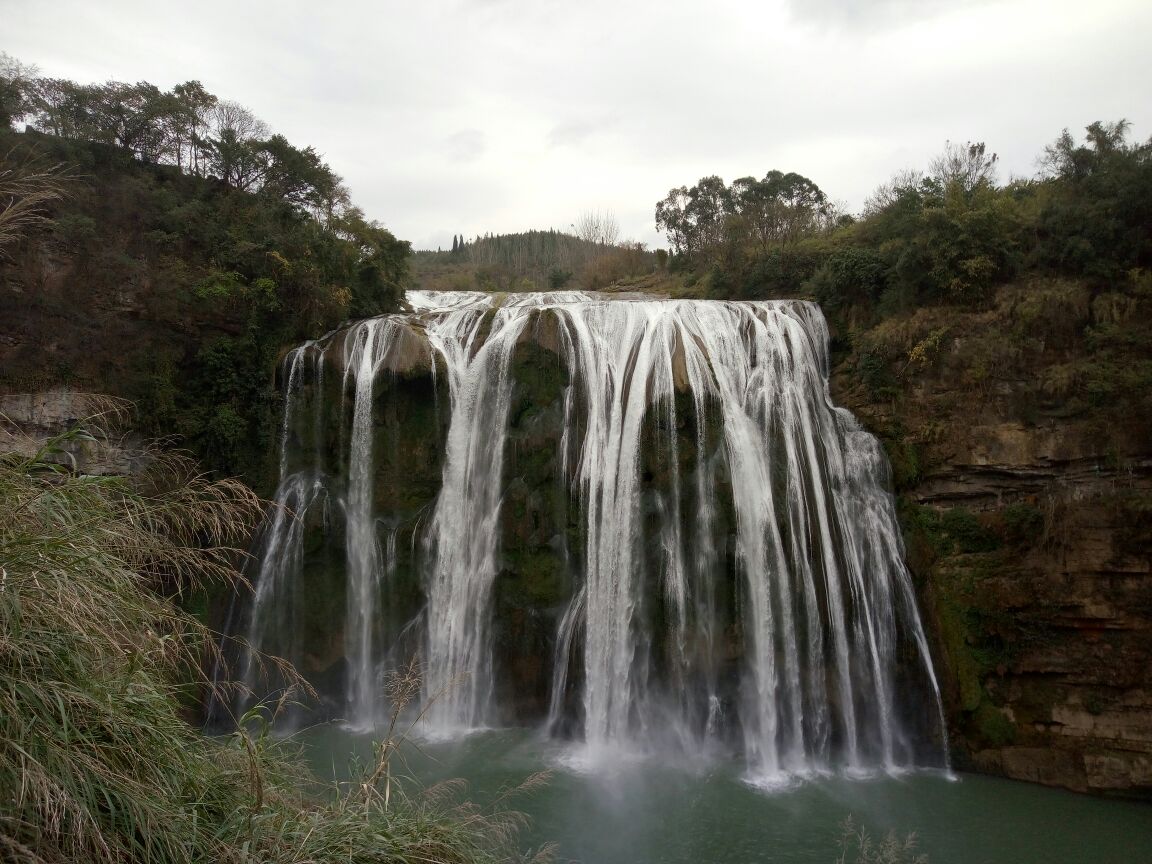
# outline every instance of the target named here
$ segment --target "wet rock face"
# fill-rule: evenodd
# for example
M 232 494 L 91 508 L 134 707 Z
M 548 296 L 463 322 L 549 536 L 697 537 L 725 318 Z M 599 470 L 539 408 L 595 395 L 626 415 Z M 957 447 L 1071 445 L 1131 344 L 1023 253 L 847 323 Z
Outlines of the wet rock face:
M 1031 416 L 1022 407 L 1035 402 L 1038 383 L 1027 378 L 977 392 L 957 387 L 954 375 L 925 373 L 896 400 L 876 401 L 843 370 L 834 379 L 834 396 L 885 435 L 898 477 L 904 461 L 902 522 L 947 699 L 956 765 L 1085 792 L 1152 798 L 1152 444 L 1147 418 L 1088 412 L 1073 417 Z
M 559 355 L 553 348 L 555 340 L 523 340 L 515 349 L 510 370 L 513 386 L 505 467 L 506 487 L 502 513 L 499 572 L 495 580 L 493 601 L 496 702 L 506 714 L 505 723 L 547 716 L 556 630 L 572 588 L 572 575 L 566 564 L 572 554 L 570 546 L 578 541 L 578 516 L 562 476 L 563 400 L 569 378 Z

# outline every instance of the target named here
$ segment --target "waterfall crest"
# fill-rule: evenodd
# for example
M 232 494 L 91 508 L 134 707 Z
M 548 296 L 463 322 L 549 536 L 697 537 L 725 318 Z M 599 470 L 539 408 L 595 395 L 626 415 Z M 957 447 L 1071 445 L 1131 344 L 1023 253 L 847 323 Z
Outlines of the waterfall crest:
M 365 729 L 387 712 L 380 675 L 406 645 L 422 654 L 430 730 L 446 735 L 510 719 L 506 662 L 495 658 L 500 637 L 494 597 L 516 566 L 502 548 L 514 473 L 524 454 L 509 436 L 522 395 L 515 364 L 530 343 L 563 374 L 555 404 L 561 430 L 535 456 L 550 460 L 563 492 L 555 537 L 567 597 L 515 613 L 547 620 L 547 651 L 531 654 L 548 691 L 538 717 L 517 717 L 581 739 L 589 751 L 677 747 L 689 753 L 724 745 L 742 752 L 754 779 L 828 770 L 895 770 L 921 761 L 943 763 L 943 724 L 939 693 L 908 572 L 881 449 L 848 412 L 833 406 L 827 392 L 828 334 L 818 307 L 806 302 L 677 301 L 568 292 L 498 296 L 469 292 L 408 292 L 409 312 L 365 321 L 295 350 L 285 358 L 280 503 L 266 531 L 248 637 L 256 649 L 308 652 L 284 637 L 306 595 L 300 523 L 320 499 L 340 517 L 324 524 L 343 539 L 346 610 L 343 623 L 344 719 Z M 429 381 L 439 485 L 426 504 L 383 505 L 377 451 L 389 448 L 400 379 Z M 318 421 L 339 386 L 340 429 Z M 296 396 L 305 382 L 312 387 L 312 414 L 306 419 Z M 418 595 L 403 602 L 402 571 Z M 440 390 L 447 389 L 448 415 L 440 414 Z

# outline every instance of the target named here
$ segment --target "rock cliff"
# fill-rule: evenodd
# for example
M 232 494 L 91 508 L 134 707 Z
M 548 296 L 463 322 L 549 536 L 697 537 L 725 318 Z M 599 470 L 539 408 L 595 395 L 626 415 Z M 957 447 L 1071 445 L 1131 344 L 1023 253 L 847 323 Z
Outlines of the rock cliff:
M 959 766 L 1075 790 L 1152 797 L 1152 434 L 1142 392 L 1125 392 L 1122 382 L 1105 400 L 1099 397 L 1100 384 L 1146 362 L 1139 354 L 1117 357 L 1089 341 L 1101 311 L 1077 285 L 1007 288 L 988 312 L 926 311 L 860 334 L 833 379 L 835 397 L 881 434 L 888 446 L 901 497 L 908 552 L 945 680 L 954 750 Z M 1024 301 L 1048 311 L 1021 315 Z

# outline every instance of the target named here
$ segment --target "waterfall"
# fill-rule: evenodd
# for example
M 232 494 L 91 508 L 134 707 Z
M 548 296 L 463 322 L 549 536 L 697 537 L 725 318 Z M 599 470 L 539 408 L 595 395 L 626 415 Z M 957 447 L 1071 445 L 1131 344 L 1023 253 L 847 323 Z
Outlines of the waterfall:
M 485 320 L 483 307 L 454 311 L 430 324 L 427 331 L 432 345 L 444 358 L 449 374 L 451 413 L 442 488 L 426 539 L 433 561 L 428 578 L 428 616 L 424 697 L 429 703 L 429 723 L 442 733 L 469 729 L 487 723 L 492 684 L 489 639 L 489 601 L 496 570 L 496 550 L 502 492 L 503 441 L 511 386 L 508 374 L 509 357 L 526 319 L 502 308 L 491 318 L 489 336 L 479 345 L 480 324 Z
M 345 654 L 348 665 L 347 711 L 349 721 L 358 728 L 371 729 L 377 717 L 380 683 L 377 676 L 374 631 L 380 582 L 383 575 L 373 507 L 373 439 L 372 416 L 374 381 L 388 340 L 380 336 L 393 322 L 388 319 L 370 319 L 349 330 L 344 342 L 345 376 L 353 381 L 354 397 L 350 438 L 347 495 L 346 559 L 348 568 L 347 625 L 345 636 Z
M 568 526 L 555 540 L 570 590 L 562 606 L 520 611 L 552 622 L 544 658 L 548 694 L 536 718 L 556 734 L 572 729 L 590 752 L 676 748 L 693 753 L 722 742 L 743 754 L 751 778 L 766 781 L 818 771 L 898 770 L 929 751 L 919 737 L 944 738 L 939 693 L 908 574 L 881 447 L 827 395 L 828 333 L 817 306 L 804 302 L 677 301 L 568 292 L 500 296 L 468 292 L 408 292 L 410 312 L 371 319 L 297 349 L 285 362 L 286 397 L 279 497 L 299 516 L 321 492 L 335 496 L 345 517 L 344 720 L 367 729 L 387 710 L 379 678 L 397 632 L 420 632 L 428 731 L 447 735 L 503 721 L 512 709 L 497 696 L 510 686 L 496 656 L 495 592 L 517 566 L 501 546 L 509 512 L 511 407 L 521 396 L 513 362 L 527 343 L 538 346 L 566 376 L 555 403 L 562 426 L 546 448 L 569 506 Z M 440 454 L 438 489 L 402 512 L 380 505 L 376 470 L 382 412 L 402 397 L 378 390 L 385 374 L 430 381 L 430 402 L 446 386 L 449 408 Z M 341 480 L 330 479 L 315 462 L 295 473 L 293 398 L 302 381 L 318 381 L 317 406 L 324 398 L 324 363 L 343 367 L 342 399 L 353 396 Z M 301 602 L 299 534 L 281 508 L 266 530 L 249 638 L 255 648 L 284 644 L 272 636 L 292 626 L 286 612 Z M 403 596 L 404 577 L 418 585 L 397 626 L 381 624 Z M 409 532 L 411 549 L 398 564 L 399 532 Z M 321 424 L 314 421 L 313 448 L 321 449 Z M 914 705 L 903 692 L 910 683 L 919 694 Z
M 300 656 L 299 632 L 301 606 L 307 602 L 302 585 L 302 536 L 306 520 L 319 510 L 319 520 L 328 523 L 330 501 L 319 452 L 312 454 L 305 464 L 290 466 L 288 459 L 294 450 L 290 441 L 292 423 L 298 412 L 298 399 L 304 376 L 310 375 L 314 382 L 322 382 L 323 352 L 314 341 L 309 341 L 286 354 L 282 367 L 284 406 L 280 432 L 279 478 L 272 508 L 259 543 L 252 604 L 245 641 L 250 648 L 244 655 L 240 678 L 242 685 L 236 716 L 241 716 L 251 703 L 251 693 L 262 690 L 268 703 L 295 695 L 287 689 L 291 682 L 280 673 L 273 658 L 295 659 Z M 320 404 L 317 400 L 314 422 L 318 424 Z

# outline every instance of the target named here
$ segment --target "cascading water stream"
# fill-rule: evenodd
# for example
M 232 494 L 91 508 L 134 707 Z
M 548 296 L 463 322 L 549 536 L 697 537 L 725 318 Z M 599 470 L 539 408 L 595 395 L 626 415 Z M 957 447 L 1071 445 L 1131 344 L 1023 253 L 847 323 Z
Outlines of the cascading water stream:
M 294 657 L 298 652 L 297 638 L 301 606 L 300 583 L 302 564 L 302 535 L 304 520 L 314 507 L 321 508 L 326 521 L 330 502 L 320 466 L 319 453 L 313 454 L 307 464 L 291 470 L 289 433 L 297 408 L 297 400 L 304 376 L 309 372 L 316 381 L 322 381 L 323 355 L 316 342 L 311 340 L 287 353 L 283 363 L 285 401 L 280 432 L 279 478 L 273 506 L 262 538 L 257 570 L 253 582 L 255 588 L 246 641 L 251 648 L 244 656 L 240 679 L 243 684 L 237 717 L 249 706 L 252 692 L 261 685 L 272 699 L 279 699 L 289 682 L 276 672 L 274 663 L 268 668 L 271 657 Z
M 578 728 L 589 754 L 673 746 L 691 753 L 723 738 L 743 752 L 750 777 L 762 781 L 826 770 L 892 770 L 914 763 L 913 730 L 944 736 L 938 689 L 916 607 L 879 445 L 847 412 L 832 406 L 827 393 L 827 331 L 815 305 L 788 301 L 751 303 L 610 298 L 574 292 L 497 297 L 471 292 L 409 292 L 410 313 L 374 318 L 297 351 L 285 366 L 289 392 L 302 381 L 305 356 L 322 369 L 325 355 L 339 350 L 346 392 L 353 393 L 343 500 L 348 595 L 344 635 L 346 719 L 367 728 L 386 710 L 379 680 L 387 643 L 379 626 L 385 585 L 397 577 L 396 532 L 409 530 L 424 603 L 403 629 L 420 627 L 429 731 L 448 735 L 498 721 L 506 707 L 495 703 L 500 668 L 494 663 L 493 598 L 507 563 L 502 556 L 510 408 L 518 385 L 512 370 L 520 344 L 545 343 L 569 378 L 557 403 L 564 419 L 553 456 L 560 481 L 569 492 L 578 545 L 563 560 L 572 585 L 565 607 L 553 613 L 548 728 Z M 438 495 L 405 529 L 399 515 L 377 511 L 373 444 L 381 408 L 375 382 L 399 365 L 397 344 L 422 340 L 425 371 L 435 386 L 442 368 L 450 402 Z M 299 537 L 274 520 L 265 544 L 250 639 L 260 648 L 286 623 L 274 600 L 299 573 Z M 910 731 L 907 718 L 918 713 L 898 698 L 897 659 L 903 645 L 916 668 L 899 673 L 919 685 L 935 716 Z M 303 502 L 303 481 L 289 485 L 291 401 L 282 431 L 282 487 Z
M 348 667 L 347 718 L 355 728 L 371 729 L 377 719 L 380 690 L 373 639 L 382 568 L 373 504 L 373 431 L 372 416 L 374 383 L 383 354 L 387 349 L 387 329 L 393 322 L 388 319 L 370 319 L 349 330 L 344 342 L 345 376 L 354 382 L 353 417 L 350 438 L 347 499 L 346 559 L 348 568 L 347 621 L 345 648 Z

